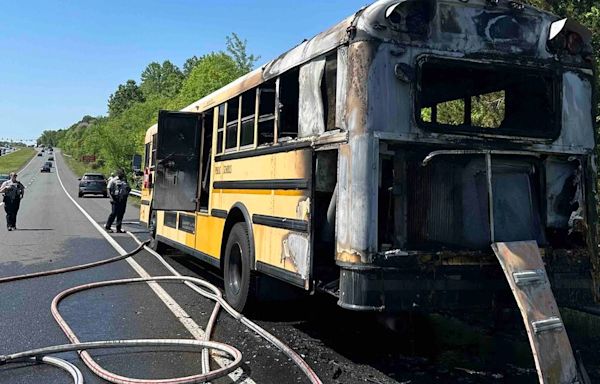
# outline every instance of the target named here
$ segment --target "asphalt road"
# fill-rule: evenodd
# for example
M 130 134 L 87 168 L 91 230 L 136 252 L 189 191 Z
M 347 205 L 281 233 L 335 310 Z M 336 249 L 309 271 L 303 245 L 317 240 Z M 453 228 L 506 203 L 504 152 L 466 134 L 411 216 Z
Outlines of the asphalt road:
M 384 319 L 386 327 L 374 315 L 349 312 L 336 307 L 334 298 L 318 295 L 284 302 L 261 304 L 248 316 L 280 338 L 304 357 L 325 383 L 465 383 L 536 382 L 524 335 L 517 336 L 515 342 L 496 339 L 469 327 L 461 334 L 456 323 L 447 324 L 439 318 Z M 77 198 L 77 178 L 66 166 L 59 151 L 55 151 L 55 166 L 50 173 L 39 173 L 46 156 L 36 157 L 18 176 L 27 188 L 18 218 L 17 231 L 6 232 L 4 219 L 0 217 L 0 277 L 59 268 L 109 258 L 118 254 L 106 237 L 112 238 L 125 250 L 133 250 L 137 245 L 129 234 L 106 234 L 93 222 L 103 226 L 109 213 L 109 199 L 91 197 Z M 146 283 L 132 286 L 107 287 L 75 294 L 59 305 L 61 312 L 82 341 L 141 338 L 199 338 L 212 310 L 212 303 L 181 284 L 160 284 L 163 290 L 158 293 Z M 157 276 L 171 273 L 145 250 L 128 261 L 121 261 L 91 269 L 53 276 L 0 284 L 0 355 L 69 342 L 51 316 L 50 305 L 54 296 L 65 289 L 89 282 L 136 277 L 145 274 Z M 244 354 L 242 368 L 230 376 L 213 383 L 307 383 L 306 378 L 282 353 L 223 313 L 217 323 L 214 340 L 230 343 Z M 200 355 L 187 352 L 147 350 L 102 350 L 91 353 L 104 367 L 116 373 L 137 378 L 164 378 L 200 373 Z M 0 365 L 0 383 L 64 383 L 70 380 L 65 373 L 53 367 L 38 365 Z M 189 256 L 170 251 L 166 255 L 167 261 L 182 274 L 207 279 L 222 286 L 216 274 Z M 148 235 L 138 222 L 138 208 L 128 205 L 124 228 L 143 240 Z M 86 368 L 74 352 L 61 355 L 82 369 L 87 383 L 105 383 Z M 508 348 L 518 350 L 517 358 L 506 357 Z M 448 333 L 460 341 L 448 345 Z M 90 218 L 83 214 L 74 202 L 78 203 Z

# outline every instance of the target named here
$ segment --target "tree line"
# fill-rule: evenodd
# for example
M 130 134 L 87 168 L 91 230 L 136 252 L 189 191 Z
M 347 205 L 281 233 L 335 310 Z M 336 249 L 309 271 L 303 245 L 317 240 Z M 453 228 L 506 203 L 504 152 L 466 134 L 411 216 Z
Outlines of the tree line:
M 64 129 L 44 131 L 38 139 L 37 143 L 60 147 L 67 153 L 77 159 L 87 155 L 93 155 L 98 159 L 91 167 L 108 170 L 119 168 L 129 169 L 133 155 L 143 153 L 143 141 L 146 130 L 155 123 L 160 109 L 179 110 L 251 71 L 259 57 L 247 52 L 247 41 L 233 33 L 226 37 L 226 51 L 212 52 L 199 57 L 193 56 L 187 59 L 181 68 L 167 60 L 161 63 L 155 62 L 148 64 L 141 74 L 139 83 L 131 79 L 120 85 L 108 98 L 108 113 L 104 116 L 85 116 L 78 122 Z

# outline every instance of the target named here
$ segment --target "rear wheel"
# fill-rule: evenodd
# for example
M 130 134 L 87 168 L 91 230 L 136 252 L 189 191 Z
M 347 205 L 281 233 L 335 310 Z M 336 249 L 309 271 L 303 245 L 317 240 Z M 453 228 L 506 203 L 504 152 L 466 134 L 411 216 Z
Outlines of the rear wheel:
M 83 193 L 81 192 L 79 192 L 78 195 L 79 198 L 83 197 Z
M 241 222 L 235 224 L 232 228 L 227 241 L 224 258 L 224 277 L 225 293 L 227 301 L 233 308 L 240 312 L 243 310 L 247 303 L 250 291 L 251 273 L 251 257 L 250 253 L 251 249 L 247 227 L 245 223 Z
M 157 252 L 162 252 L 166 249 L 166 245 L 158 240 L 157 239 L 157 215 L 156 211 L 151 210 L 149 226 L 151 237 L 150 248 Z

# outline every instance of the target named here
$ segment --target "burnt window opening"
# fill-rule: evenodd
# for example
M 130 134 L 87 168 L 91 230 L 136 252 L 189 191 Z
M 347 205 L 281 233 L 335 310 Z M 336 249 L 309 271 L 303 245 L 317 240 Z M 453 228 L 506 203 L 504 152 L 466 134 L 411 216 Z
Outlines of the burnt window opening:
M 225 104 L 221 104 L 218 108 L 217 131 L 216 154 L 219 154 L 223 152 L 223 144 L 225 124 Z
M 153 134 L 155 135 L 152 135 L 152 148 L 151 163 L 151 167 L 153 167 L 156 165 L 157 149 L 157 134 Z
M 151 147 L 151 143 L 146 143 L 145 146 L 145 150 L 144 167 L 149 169 L 150 165 Z
M 255 88 L 243 93 L 241 97 L 241 116 L 240 147 L 248 146 L 254 144 L 255 113 L 256 109 L 256 94 L 257 90 Z
M 321 92 L 324 110 L 324 118 L 325 128 L 327 131 L 335 129 L 336 115 L 336 96 L 337 74 L 337 52 L 326 57 L 325 69 L 321 84 Z
M 274 80 L 272 80 L 261 86 L 258 90 L 258 110 L 259 108 L 258 117 L 258 134 L 257 145 L 274 144 L 275 122 L 276 98 L 276 84 Z
M 433 131 L 451 133 L 464 133 L 473 132 L 541 138 L 555 138 L 559 132 L 559 91 L 557 78 L 551 72 L 533 69 L 476 63 L 467 63 L 448 60 L 431 59 L 422 63 L 420 68 L 416 104 L 416 117 L 420 125 Z
M 210 187 L 210 176 L 212 145 L 213 141 L 214 117 L 214 113 L 212 111 L 204 113 L 203 120 L 203 127 L 204 133 L 201 151 L 201 168 L 200 181 L 199 200 L 198 202 L 200 210 L 208 210 Z
M 278 139 L 280 141 L 284 141 L 297 138 L 298 134 L 298 120 L 299 98 L 299 69 L 295 68 L 285 73 L 280 77 L 279 90 L 279 116 Z
M 227 107 L 226 111 L 227 118 L 226 122 L 225 143 L 225 150 L 234 149 L 237 147 L 238 139 L 239 108 L 239 97 L 237 97 L 227 102 Z

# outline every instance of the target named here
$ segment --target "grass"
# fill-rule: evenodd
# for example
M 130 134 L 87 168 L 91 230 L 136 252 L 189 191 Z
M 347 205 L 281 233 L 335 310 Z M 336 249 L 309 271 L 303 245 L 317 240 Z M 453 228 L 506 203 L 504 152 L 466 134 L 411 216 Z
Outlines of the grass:
M 27 147 L 3 156 L 0 156 L 0 174 L 7 174 L 11 172 L 20 170 L 24 166 L 34 157 L 36 153 L 35 149 Z
M 63 152 L 63 158 L 70 169 L 74 172 L 77 177 L 81 177 L 85 172 L 102 173 L 108 177 L 109 175 L 102 169 L 93 169 L 89 163 L 84 163 L 77 160 L 70 156 L 66 156 Z

